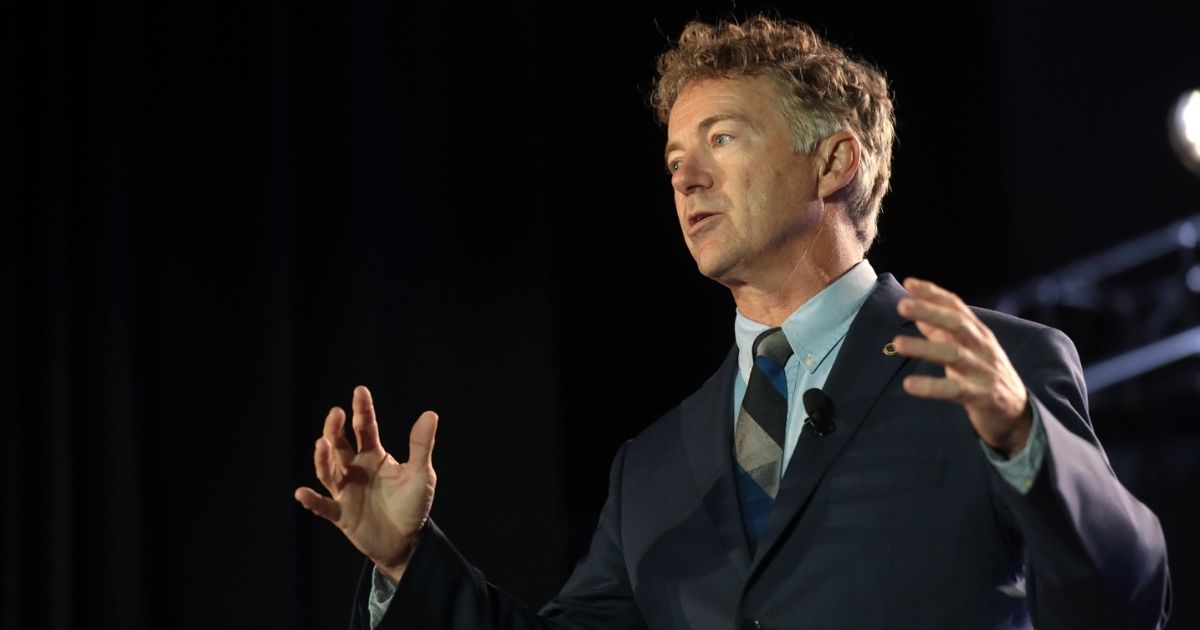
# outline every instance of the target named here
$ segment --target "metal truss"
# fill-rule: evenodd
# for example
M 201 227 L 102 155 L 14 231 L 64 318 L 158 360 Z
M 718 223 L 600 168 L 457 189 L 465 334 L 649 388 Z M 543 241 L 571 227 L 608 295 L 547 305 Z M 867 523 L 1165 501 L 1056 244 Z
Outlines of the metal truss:
M 1200 240 L 1200 215 L 1195 215 L 1072 263 L 1055 272 L 1033 279 L 996 299 L 994 309 L 1059 327 L 1075 339 L 1085 366 L 1085 377 L 1091 395 L 1166 369 L 1186 371 L 1194 378 L 1182 379 L 1200 394 L 1196 360 L 1200 355 L 1200 269 L 1197 244 Z

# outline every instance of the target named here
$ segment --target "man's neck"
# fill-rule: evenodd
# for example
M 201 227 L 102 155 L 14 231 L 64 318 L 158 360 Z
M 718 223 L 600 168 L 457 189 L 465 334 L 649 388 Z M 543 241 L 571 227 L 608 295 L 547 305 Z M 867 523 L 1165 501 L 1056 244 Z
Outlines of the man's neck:
M 733 288 L 732 293 L 738 309 L 742 314 L 755 321 L 773 326 L 779 326 L 794 312 L 852 268 L 858 261 L 844 261 L 841 265 L 818 269 L 810 269 L 805 278 L 796 278 L 794 282 L 788 282 L 775 286 L 754 285 L 748 284 Z

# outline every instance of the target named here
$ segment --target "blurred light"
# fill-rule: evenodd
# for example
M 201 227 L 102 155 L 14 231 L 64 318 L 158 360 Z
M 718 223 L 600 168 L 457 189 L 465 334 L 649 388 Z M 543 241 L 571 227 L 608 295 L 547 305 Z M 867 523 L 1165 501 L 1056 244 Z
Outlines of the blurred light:
M 1196 246 L 1198 239 L 1197 231 L 1195 225 L 1189 221 L 1185 221 L 1180 224 L 1177 234 L 1179 245 L 1185 248 L 1192 248 Z
M 1084 373 L 1088 391 L 1094 393 L 1113 385 L 1156 369 L 1178 360 L 1200 354 L 1200 327 L 1196 327 L 1103 361 L 1085 368 Z
M 1171 142 L 1184 165 L 1195 174 L 1200 175 L 1200 88 L 1186 93 L 1177 100 L 1171 119 L 1170 132 Z
M 1060 299 L 1061 293 L 1061 287 L 1055 279 L 1047 278 L 1038 283 L 1036 291 L 1038 301 L 1042 304 L 1054 304 Z
M 1186 286 L 1192 291 L 1196 293 L 1200 293 L 1200 265 L 1193 265 L 1188 271 L 1186 275 Z

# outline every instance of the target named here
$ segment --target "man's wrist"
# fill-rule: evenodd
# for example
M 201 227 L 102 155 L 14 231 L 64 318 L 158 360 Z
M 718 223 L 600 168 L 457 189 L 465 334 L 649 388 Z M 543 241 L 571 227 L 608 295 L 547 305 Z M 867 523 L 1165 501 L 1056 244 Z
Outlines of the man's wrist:
M 1033 419 L 1032 401 L 1028 399 L 1021 415 L 1015 420 L 1014 424 L 1001 445 L 987 444 L 1000 458 L 1010 460 L 1018 456 L 1028 445 L 1034 424 Z
M 376 569 L 382 577 L 388 581 L 393 586 L 398 585 L 403 576 L 408 563 L 406 562 L 396 567 L 388 567 L 381 564 L 375 564 Z
M 402 558 L 399 562 L 390 564 L 379 562 L 375 562 L 375 566 L 377 571 L 394 586 L 399 584 L 415 551 L 421 536 L 419 532 L 412 540 Z
M 981 439 L 980 443 L 986 458 L 1004 480 L 1021 494 L 1027 493 L 1031 488 L 1043 464 L 1046 448 L 1046 440 L 1045 431 L 1036 406 L 1031 406 L 1032 425 L 1022 447 L 1014 451 L 1011 457 L 1006 458 L 1004 452 L 989 445 Z

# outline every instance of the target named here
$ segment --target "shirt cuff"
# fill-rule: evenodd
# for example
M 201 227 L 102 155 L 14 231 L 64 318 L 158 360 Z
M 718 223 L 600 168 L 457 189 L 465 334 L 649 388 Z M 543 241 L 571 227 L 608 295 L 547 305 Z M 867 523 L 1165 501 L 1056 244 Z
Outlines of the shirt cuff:
M 377 567 L 372 568 L 372 585 L 368 602 L 368 606 L 370 617 L 370 627 L 374 630 L 382 619 L 396 590 L 396 586 L 379 571 Z
M 1025 448 L 1010 459 L 1006 459 L 980 439 L 980 443 L 986 459 L 993 465 L 1001 477 L 1023 496 L 1030 490 L 1043 462 L 1047 440 L 1037 405 L 1031 404 L 1032 424 Z

